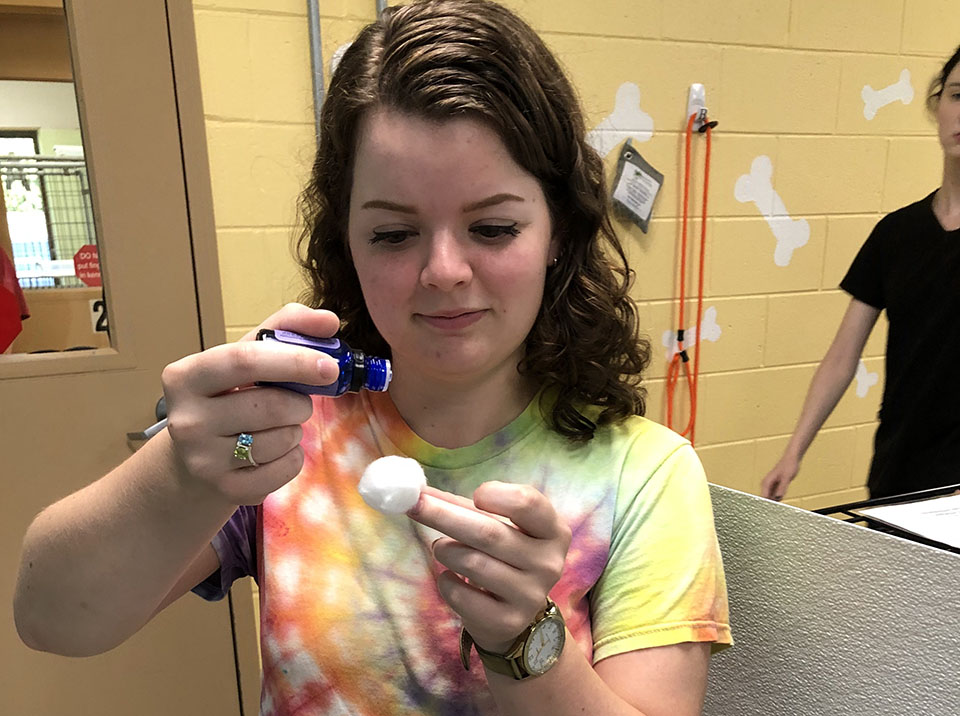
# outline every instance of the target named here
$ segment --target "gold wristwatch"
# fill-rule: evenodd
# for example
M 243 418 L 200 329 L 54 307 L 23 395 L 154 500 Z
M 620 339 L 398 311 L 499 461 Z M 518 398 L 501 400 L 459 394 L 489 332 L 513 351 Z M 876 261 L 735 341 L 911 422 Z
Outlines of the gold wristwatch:
M 565 644 L 565 622 L 555 603 L 547 597 L 547 606 L 537 614 L 533 622 L 517 639 L 505 654 L 500 654 L 488 651 L 476 644 L 466 629 L 461 629 L 460 644 L 461 664 L 469 671 L 470 652 L 471 646 L 475 648 L 484 666 L 492 671 L 520 680 L 542 675 L 555 665 L 559 658 Z

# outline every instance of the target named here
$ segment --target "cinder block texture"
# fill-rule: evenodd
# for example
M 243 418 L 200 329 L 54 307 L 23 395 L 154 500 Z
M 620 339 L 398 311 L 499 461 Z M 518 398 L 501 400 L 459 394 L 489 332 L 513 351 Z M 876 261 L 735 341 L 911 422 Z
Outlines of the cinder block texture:
M 765 371 L 743 371 L 718 374 L 709 373 L 700 377 L 698 396 L 697 444 L 705 446 L 718 443 L 731 442 L 760 437 L 768 434 L 771 429 L 762 411 L 763 403 L 760 385 Z M 789 425 L 790 418 L 784 417 L 781 421 L 780 433 L 787 431 L 782 425 Z
M 787 292 L 818 290 L 821 281 L 826 227 L 826 220 L 822 218 L 809 218 L 810 236 L 805 245 L 793 251 L 787 266 L 778 266 L 775 261 L 777 239 L 768 221 L 757 213 L 756 218 L 717 220 L 711 222 L 712 231 L 707 250 L 709 293 L 714 296 L 749 294 L 776 294 Z
M 244 11 L 261 16 L 273 14 L 306 15 L 306 3 L 299 0 L 193 0 L 193 6 L 195 10 L 202 9 L 211 9 L 225 11 Z M 324 0 L 325 5 L 328 0 Z
M 259 15 L 203 11 L 195 14 L 205 114 L 211 117 L 285 123 L 313 123 L 313 103 L 309 67 L 309 48 L 306 24 L 299 16 Z M 270 58 L 269 63 L 257 58 Z
M 315 145 L 313 125 L 281 125 L 258 123 L 228 123 L 207 121 L 207 139 L 210 158 L 215 217 L 218 227 L 284 226 L 291 227 L 296 223 L 296 202 L 308 170 Z
M 835 335 L 844 311 L 850 298 L 840 290 L 829 292 L 770 296 L 769 301 L 769 315 L 764 343 L 764 364 L 768 366 L 785 365 L 796 363 L 817 363 L 825 354 Z
M 703 464 L 708 480 L 712 483 L 721 485 L 744 492 L 754 493 L 760 490 L 760 478 L 755 467 L 756 445 L 754 441 L 712 445 L 698 448 L 697 452 Z
M 218 231 L 218 242 L 223 249 L 220 253 L 220 268 L 225 299 L 224 306 L 225 322 L 228 327 L 242 327 L 257 323 L 264 318 L 263 311 L 266 306 L 280 306 L 298 299 L 303 288 L 302 282 L 293 260 L 295 237 L 285 228 L 270 229 L 222 229 Z M 252 280 L 251 268 L 255 268 L 256 280 Z
M 615 224 L 631 268 L 636 272 L 636 278 L 632 290 L 632 294 L 637 301 L 663 300 L 669 299 L 676 295 L 676 288 L 679 284 L 677 233 L 679 229 L 678 221 L 671 219 L 659 219 L 650 222 L 648 234 L 644 234 L 636 225 L 620 221 Z
M 687 40 L 698 43 L 711 42 L 728 44 L 770 46 L 784 46 L 787 40 L 790 15 L 790 0 L 732 0 L 722 3 L 711 3 L 700 0 L 677 0 L 664 3 L 663 14 L 663 38 Z
M 662 0 L 604 0 L 602 8 L 596 5 L 570 0 L 562 0 L 558 2 L 544 2 L 540 0 L 505 0 L 504 4 L 517 12 L 541 32 L 553 32 L 638 38 L 656 38 L 661 35 Z
M 376 11 L 376 3 L 359 0 L 319 0 L 321 18 L 343 18 L 357 20 L 366 23 L 370 22 L 374 19 Z M 393 2 L 393 6 L 405 3 Z
M 937 57 L 949 56 L 960 41 L 960 16 L 956 11 L 955 0 L 905 0 L 903 15 L 901 52 L 912 53 Z
M 840 78 L 841 58 L 828 53 L 730 47 L 724 47 L 722 54 L 722 72 L 718 119 L 740 132 L 773 133 L 805 133 L 828 134 L 834 131 L 837 111 L 837 90 Z
M 843 0 L 843 2 L 791 2 L 790 44 L 795 47 L 813 48 L 827 50 L 845 49 L 859 52 L 892 53 L 899 51 L 903 5 L 903 0 Z
M 882 202 L 883 182 L 888 144 L 884 138 L 862 137 L 854 138 L 805 136 L 780 139 L 779 170 L 777 189 L 782 195 L 791 215 L 847 213 L 879 210 Z

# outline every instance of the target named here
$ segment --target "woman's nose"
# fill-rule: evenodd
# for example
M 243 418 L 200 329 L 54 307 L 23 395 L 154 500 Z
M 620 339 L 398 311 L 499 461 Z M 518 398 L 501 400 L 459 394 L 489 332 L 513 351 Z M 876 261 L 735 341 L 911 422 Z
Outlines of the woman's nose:
M 448 291 L 469 282 L 472 276 L 472 268 L 464 246 L 457 239 L 452 233 L 444 232 L 433 235 L 426 243 L 426 252 L 423 268 L 421 272 L 421 282 L 423 286 Z

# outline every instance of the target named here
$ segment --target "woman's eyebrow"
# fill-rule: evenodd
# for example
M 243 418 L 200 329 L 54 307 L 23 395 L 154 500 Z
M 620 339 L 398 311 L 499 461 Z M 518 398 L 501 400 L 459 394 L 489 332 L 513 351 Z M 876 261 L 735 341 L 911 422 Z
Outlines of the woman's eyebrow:
M 416 214 L 416 210 L 412 207 L 385 200 L 375 199 L 366 202 L 362 204 L 361 209 L 382 209 L 395 212 L 409 214 Z
M 468 213 L 493 206 L 507 201 L 520 202 L 525 202 L 524 198 L 519 196 L 507 193 L 500 193 L 467 205 L 462 208 L 463 213 Z M 417 213 L 416 208 L 377 198 L 363 203 L 360 209 L 379 209 L 412 215 Z
M 468 213 L 493 206 L 507 201 L 524 202 L 524 198 L 519 196 L 507 193 L 500 193 L 477 202 L 467 205 L 463 209 L 463 213 Z

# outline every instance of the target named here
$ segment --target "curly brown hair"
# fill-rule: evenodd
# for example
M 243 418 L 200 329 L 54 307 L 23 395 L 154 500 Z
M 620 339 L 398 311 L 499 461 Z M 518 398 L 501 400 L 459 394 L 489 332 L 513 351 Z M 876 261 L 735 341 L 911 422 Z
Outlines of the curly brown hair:
M 336 312 L 342 321 L 341 335 L 348 343 L 388 356 L 390 351 L 367 311 L 346 240 L 353 162 L 362 118 L 374 108 L 385 108 L 434 121 L 465 117 L 481 121 L 495 131 L 515 161 L 539 181 L 546 199 L 559 249 L 558 262 L 547 272 L 541 308 L 527 339 L 519 371 L 535 378 L 552 398 L 548 413 L 552 429 L 575 441 L 589 441 L 598 427 L 645 411 L 645 394 L 640 377 L 650 358 L 650 342 L 638 336 L 637 311 L 627 292 L 633 276 L 610 220 L 602 159 L 586 142 L 584 121 L 575 91 L 558 62 L 534 31 L 514 13 L 488 0 L 430 0 L 387 9 L 377 21 L 365 27 L 343 55 L 333 75 L 322 111 L 319 144 L 310 180 L 299 202 L 306 227 L 298 245 L 301 265 L 311 285 L 304 302 Z

